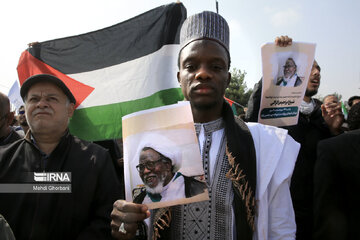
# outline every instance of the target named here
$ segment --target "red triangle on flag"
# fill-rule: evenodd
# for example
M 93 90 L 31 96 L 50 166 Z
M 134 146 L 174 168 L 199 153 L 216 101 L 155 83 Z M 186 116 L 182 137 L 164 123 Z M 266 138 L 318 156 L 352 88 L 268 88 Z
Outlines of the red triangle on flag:
M 231 107 L 233 105 L 234 101 L 229 99 L 224 96 L 224 98 L 229 104 Z
M 75 108 L 77 108 L 90 94 L 94 89 L 93 87 L 84 84 L 64 74 L 43 62 L 33 56 L 26 50 L 22 54 L 19 61 L 17 68 L 18 76 L 21 87 L 25 80 L 31 76 L 39 74 L 50 74 L 55 76 L 63 81 L 66 86 L 67 86 L 74 96 L 76 100 Z

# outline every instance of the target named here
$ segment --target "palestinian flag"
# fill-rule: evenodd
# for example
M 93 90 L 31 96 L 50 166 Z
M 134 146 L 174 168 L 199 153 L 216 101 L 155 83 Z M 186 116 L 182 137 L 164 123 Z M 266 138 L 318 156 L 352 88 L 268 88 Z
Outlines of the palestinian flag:
M 223 98 L 227 101 L 231 108 L 235 116 L 237 115 L 236 107 L 234 103 L 236 103 L 234 101 L 229 99 L 225 97 Z
M 186 10 L 182 3 L 174 3 L 156 8 L 126 21 L 107 28 L 81 35 L 43 42 L 34 45 L 22 53 L 17 69 L 21 86 L 29 76 L 41 73 L 52 74 L 63 80 L 76 98 L 76 110 L 69 126 L 71 133 L 85 140 L 99 140 L 121 138 L 122 132 L 122 116 L 142 110 L 175 103 L 183 98 L 176 76 L 177 68 L 177 59 L 179 48 L 179 36 L 181 24 L 186 19 Z

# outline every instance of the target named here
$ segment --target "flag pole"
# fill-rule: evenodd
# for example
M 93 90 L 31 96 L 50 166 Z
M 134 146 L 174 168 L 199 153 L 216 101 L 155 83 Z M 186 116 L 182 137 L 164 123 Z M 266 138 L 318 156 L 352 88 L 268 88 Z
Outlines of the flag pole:
M 246 107 L 234 101 L 233 102 L 234 104 L 242 108 L 244 108 Z
M 218 2 L 219 1 L 215 0 L 216 5 L 216 9 L 217 15 L 219 13 L 218 8 Z

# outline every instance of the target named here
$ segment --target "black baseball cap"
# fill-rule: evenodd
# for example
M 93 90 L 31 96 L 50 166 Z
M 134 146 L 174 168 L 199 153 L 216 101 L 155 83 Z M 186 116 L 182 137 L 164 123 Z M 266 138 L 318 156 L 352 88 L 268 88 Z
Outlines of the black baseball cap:
M 21 98 L 25 101 L 24 99 L 32 85 L 33 85 L 40 82 L 49 82 L 54 84 L 60 88 L 63 91 L 70 101 L 70 102 L 75 104 L 76 102 L 75 98 L 69 89 L 64 83 L 64 82 L 55 76 L 47 74 L 37 74 L 39 75 L 34 75 L 25 80 L 25 81 L 21 87 L 20 92 Z

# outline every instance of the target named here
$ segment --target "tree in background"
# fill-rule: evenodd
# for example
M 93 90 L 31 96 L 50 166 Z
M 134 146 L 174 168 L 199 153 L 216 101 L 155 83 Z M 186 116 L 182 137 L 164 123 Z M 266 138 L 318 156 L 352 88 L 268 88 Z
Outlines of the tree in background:
M 243 108 L 247 106 L 247 103 L 253 90 L 252 89 L 248 89 L 246 84 L 244 80 L 245 78 L 246 72 L 236 68 L 231 69 L 231 80 L 229 85 L 225 93 L 225 97 L 237 103 L 235 103 L 236 110 L 238 115 L 240 115 L 244 114 L 244 110 Z M 240 104 L 241 106 L 237 105 Z

